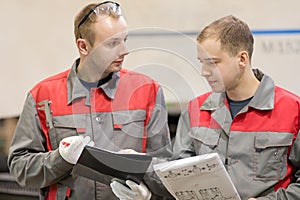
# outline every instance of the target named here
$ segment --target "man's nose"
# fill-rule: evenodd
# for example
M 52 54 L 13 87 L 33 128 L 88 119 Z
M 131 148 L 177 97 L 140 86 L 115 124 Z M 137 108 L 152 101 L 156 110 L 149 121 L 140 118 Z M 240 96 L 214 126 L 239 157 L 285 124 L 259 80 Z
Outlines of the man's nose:
M 120 45 L 119 53 L 119 57 L 128 55 L 129 53 L 128 47 L 126 43 L 125 42 L 121 42 L 123 43 Z
M 209 66 L 210 65 L 208 65 L 204 63 L 202 63 L 201 68 L 201 74 L 203 77 L 207 77 L 211 75 L 211 70 Z

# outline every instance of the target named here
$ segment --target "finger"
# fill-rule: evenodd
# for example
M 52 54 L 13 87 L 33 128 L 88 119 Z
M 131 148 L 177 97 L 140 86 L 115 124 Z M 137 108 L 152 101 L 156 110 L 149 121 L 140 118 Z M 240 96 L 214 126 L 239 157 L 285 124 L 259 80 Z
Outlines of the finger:
M 131 190 L 127 187 L 117 181 L 112 181 L 110 185 L 114 193 L 119 197 L 119 196 L 122 197 L 133 197 L 137 194 Z
M 87 145 L 93 147 L 95 145 L 94 141 L 90 141 Z
M 88 144 L 91 140 L 90 136 L 86 136 L 82 139 L 84 140 L 82 141 L 84 146 Z
M 119 198 L 122 196 L 120 192 L 121 191 L 117 189 L 118 187 L 116 183 L 115 182 L 111 182 L 110 185 L 111 188 L 114 194 Z
M 133 195 L 136 193 L 134 192 L 129 188 L 121 183 L 117 181 L 113 181 L 112 184 L 113 182 L 115 186 L 122 191 L 127 194 Z
M 130 154 L 134 154 L 145 155 L 145 153 L 141 153 L 136 151 L 132 149 L 123 149 L 121 150 L 117 153 Z
M 128 185 L 131 189 L 133 191 L 138 191 L 138 189 L 139 185 L 133 181 L 129 180 L 126 180 L 126 185 Z
M 135 152 L 134 150 L 130 149 L 123 149 L 121 150 L 117 153 L 130 154 L 131 154 Z
M 82 135 L 77 136 L 79 137 L 80 141 L 83 141 L 84 140 L 84 136 Z

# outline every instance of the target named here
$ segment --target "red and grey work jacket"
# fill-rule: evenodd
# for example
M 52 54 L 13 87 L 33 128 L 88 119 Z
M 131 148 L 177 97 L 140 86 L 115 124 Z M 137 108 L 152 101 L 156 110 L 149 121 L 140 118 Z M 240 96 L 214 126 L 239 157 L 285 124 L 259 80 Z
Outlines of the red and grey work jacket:
M 299 133 L 300 105 L 300 101 L 299 97 L 281 88 L 274 86 L 274 82 L 265 74 L 262 79 L 259 87 L 249 104 L 245 107 L 232 119 L 226 97 L 224 93 L 207 93 L 190 101 L 186 110 L 182 115 L 179 121 L 173 153 L 182 158 L 191 156 L 217 152 L 220 156 L 228 172 L 242 199 L 247 199 L 251 197 L 262 197 L 258 199 L 300 199 L 300 179 L 295 174 L 300 174 L 300 137 Z M 295 182 L 291 182 L 293 178 Z M 265 196 L 269 198 L 262 198 Z
M 70 174 L 72 166 L 63 160 L 57 149 L 61 140 L 66 137 L 77 135 L 89 135 L 97 147 L 115 151 L 122 149 L 133 149 L 138 152 L 145 152 L 154 156 L 169 156 L 171 152 L 169 132 L 167 124 L 167 113 L 161 88 L 155 81 L 144 75 L 126 70 L 122 70 L 118 73 L 114 73 L 110 81 L 97 88 L 93 88 L 89 91 L 82 85 L 75 72 L 76 64 L 74 64 L 72 69 L 46 79 L 35 86 L 28 95 L 18 124 L 15 133 L 10 150 L 9 159 L 10 170 L 20 184 L 26 186 L 41 187 L 45 199 L 91 199 L 115 199 L 110 188 L 107 184 L 96 182 Z

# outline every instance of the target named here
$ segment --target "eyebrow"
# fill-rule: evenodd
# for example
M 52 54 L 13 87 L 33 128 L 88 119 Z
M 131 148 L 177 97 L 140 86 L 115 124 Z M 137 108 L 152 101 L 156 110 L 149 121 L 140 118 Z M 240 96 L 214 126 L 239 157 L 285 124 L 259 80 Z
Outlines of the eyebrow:
M 123 37 L 122 35 L 113 36 L 106 40 L 110 41 L 115 40 L 116 41 L 121 39 L 122 41 L 124 38 L 128 38 L 128 34 Z
M 198 57 L 196 58 L 201 61 L 217 61 L 221 59 L 218 58 L 210 58 L 212 57 L 205 58 L 202 60 Z

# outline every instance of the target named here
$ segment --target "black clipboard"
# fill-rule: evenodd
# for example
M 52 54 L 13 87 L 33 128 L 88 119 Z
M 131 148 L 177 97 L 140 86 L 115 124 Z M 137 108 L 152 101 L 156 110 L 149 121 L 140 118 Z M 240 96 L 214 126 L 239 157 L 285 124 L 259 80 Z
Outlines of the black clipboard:
M 152 156 L 148 155 L 134 154 L 126 154 L 109 151 L 94 147 L 89 146 L 85 146 L 85 147 L 73 169 L 72 173 L 81 176 L 97 181 L 108 184 L 112 178 L 117 178 L 123 180 L 127 180 L 129 179 L 137 183 L 141 182 L 152 160 Z M 112 177 L 103 178 L 103 175 L 107 175 Z

